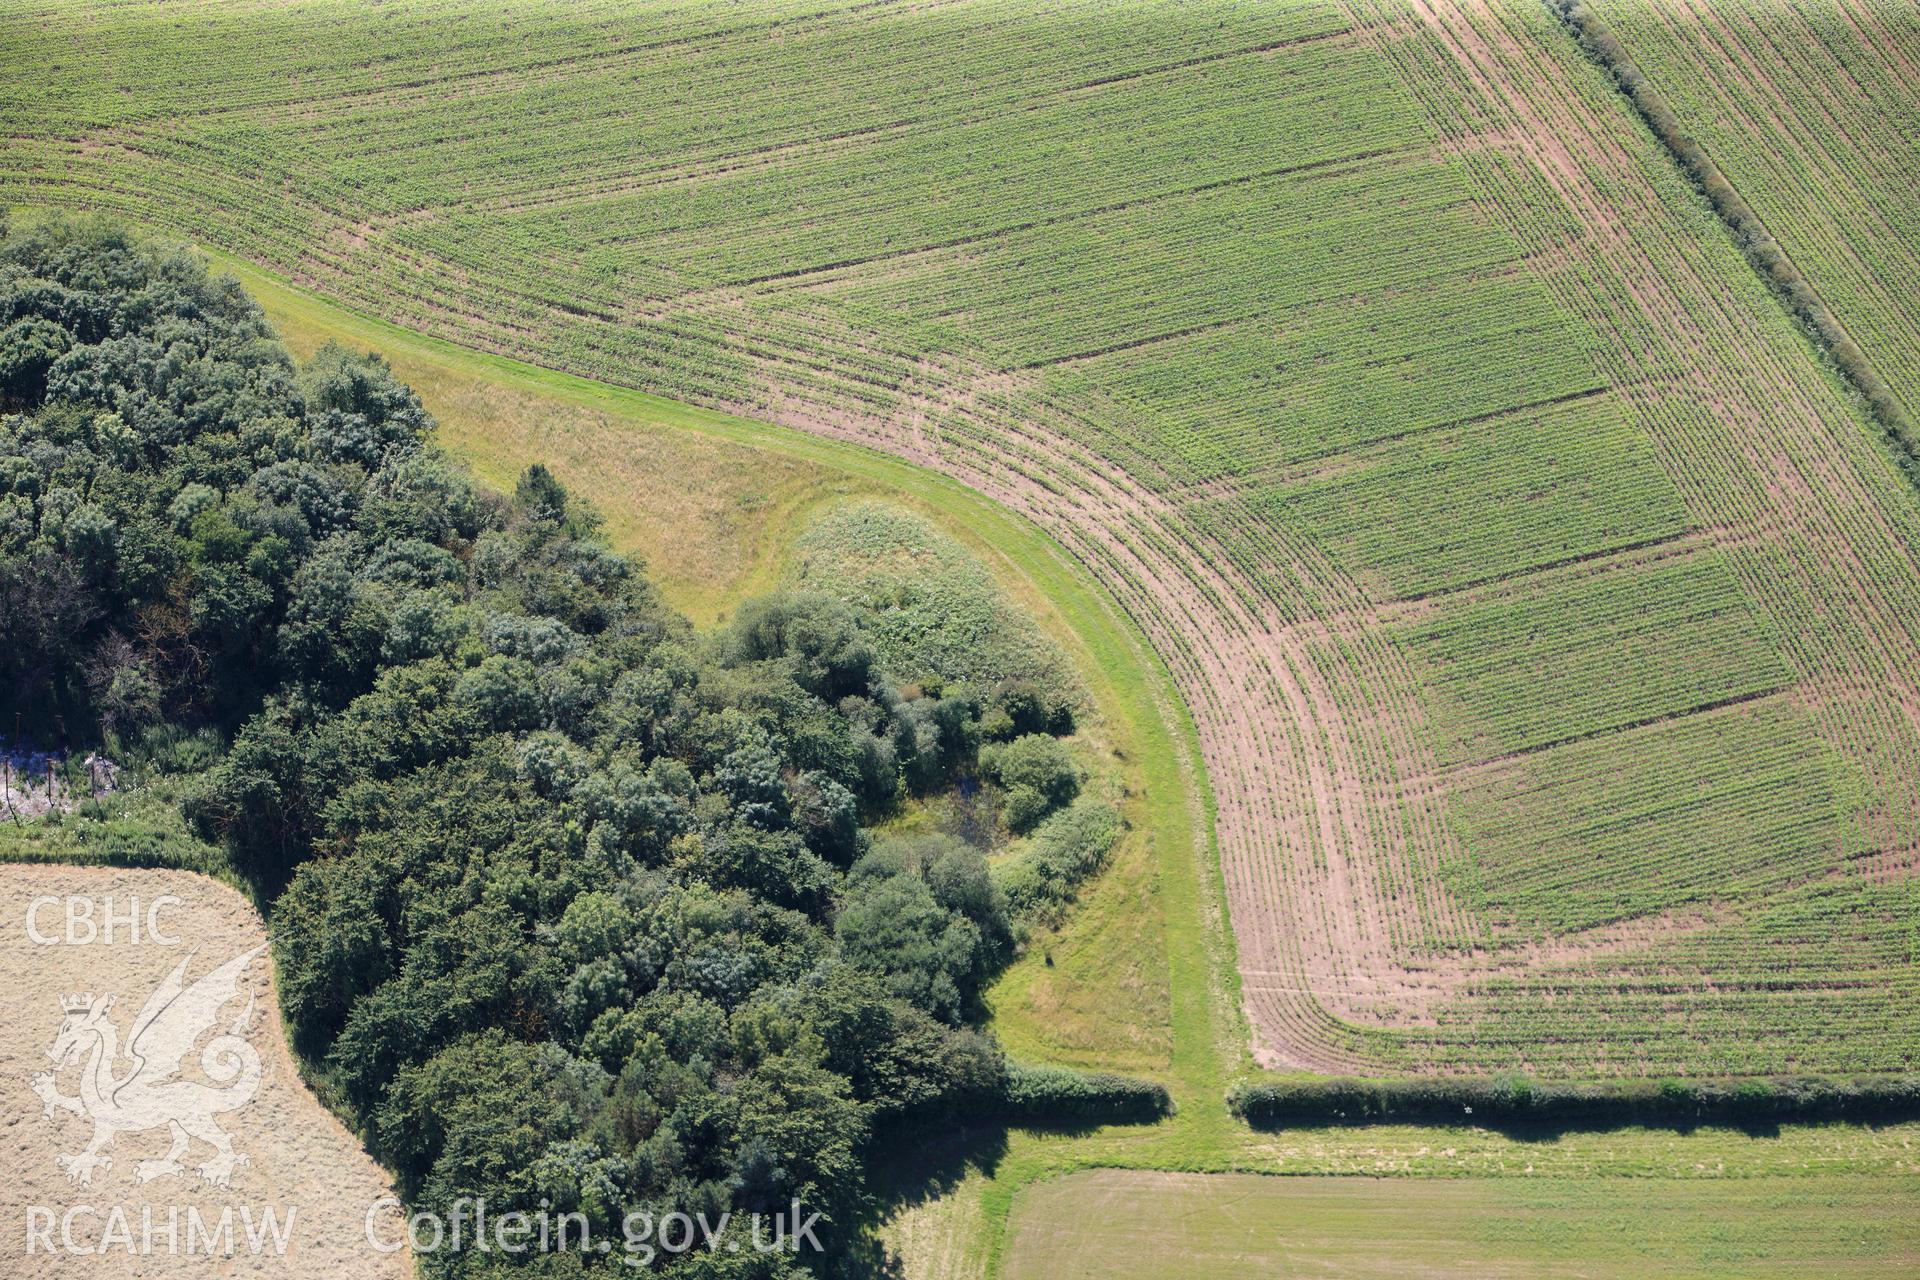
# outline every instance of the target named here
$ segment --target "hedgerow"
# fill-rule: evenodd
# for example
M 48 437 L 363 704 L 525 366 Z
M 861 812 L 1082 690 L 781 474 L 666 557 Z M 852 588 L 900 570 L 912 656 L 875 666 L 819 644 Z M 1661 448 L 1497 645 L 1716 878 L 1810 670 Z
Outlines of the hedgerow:
M 144 758 L 196 769 L 168 823 L 74 812 L 38 847 L 103 863 L 211 866 L 242 879 L 270 916 L 281 1003 L 296 1050 L 418 1209 L 480 1196 L 503 1210 L 581 1212 L 604 1231 L 634 1207 L 756 1211 L 799 1201 L 819 1215 L 826 1253 L 767 1275 L 829 1272 L 854 1247 L 869 1200 L 867 1162 L 908 1127 L 993 1119 L 1050 1124 L 1155 1119 L 1166 1093 L 1141 1081 L 1007 1066 L 984 1023 L 983 991 L 1013 955 L 1013 923 L 982 848 L 953 836 L 876 832 L 908 800 L 978 772 L 983 703 L 963 690 L 935 691 L 891 676 L 851 607 L 828 595 L 784 594 L 742 606 L 719 634 L 700 637 L 601 536 L 599 516 L 536 463 L 508 495 L 484 492 L 433 446 L 434 419 L 379 358 L 329 347 L 297 366 L 246 294 L 187 252 L 155 247 L 107 224 L 54 221 L 17 231 L 0 220 L 0 313 L 42 320 L 63 332 L 46 361 L 11 367 L 0 447 L 0 709 L 82 746 L 124 741 Z M 1079 780 L 1059 740 L 1040 732 L 1007 743 L 1004 772 L 1055 805 Z M 486 1274 L 486 1258 L 439 1259 L 436 1275 Z
M 1633 1125 L 1686 1128 L 1704 1125 L 1746 1126 L 1833 1121 L 1872 1123 L 1905 1120 L 1920 1114 L 1920 1075 L 1883 1075 L 1850 1077 L 1794 1076 L 1716 1079 L 1625 1080 L 1600 1082 L 1537 1081 L 1515 1073 L 1491 1077 L 1404 1079 L 1323 1078 L 1236 1083 L 1227 1097 L 1231 1111 L 1256 1128 L 1393 1123 L 1446 1123 L 1487 1127 L 1531 1125 L 1600 1128 Z
M 1911 493 L 1691 182 L 1547 5 L 1310 4 L 1004 11 L 974 6 L 742 11 L 727 22 L 595 1 L 499 16 L 462 0 L 427 0 L 419 22 L 378 22 L 358 6 L 238 10 L 202 25 L 45 4 L 4 24 L 0 197 L 121 211 L 205 240 L 365 313 L 488 352 L 863 441 L 937 468 L 1036 519 L 1149 637 L 1193 716 L 1219 812 L 1219 853 L 1261 1036 L 1319 1060 L 1467 1072 L 1522 1058 L 1543 1074 L 1914 1069 L 1912 885 L 1878 873 L 1911 838 L 1920 741 L 1898 695 L 1917 675 Z M 1895 266 L 1914 261 L 1908 160 L 1834 186 L 1872 204 L 1836 238 L 1776 219 L 1770 199 L 1811 189 L 1835 122 L 1885 156 L 1911 156 L 1896 110 L 1912 15 L 1897 5 L 1853 12 L 1868 46 L 1793 36 L 1812 9 L 1748 8 L 1726 62 L 1792 69 L 1801 97 L 1782 116 L 1773 187 L 1716 157 L 1897 392 L 1915 380 L 1885 353 L 1915 330 Z M 971 659 L 986 740 L 1050 731 L 996 687 L 1019 653 L 971 641 L 982 618 L 936 590 L 891 594 L 883 583 L 855 608 Z M 1712 60 L 1723 10 L 1656 7 Z M 8 359 L 31 376 L 50 334 L 29 325 Z M 1612 932 L 1564 952 L 1528 948 L 1584 924 Z M 244 74 L 270 41 L 283 77 Z
M 1173 1105 L 1167 1090 L 1161 1085 L 1113 1073 L 1082 1071 L 1064 1067 L 1030 1065 L 1008 1062 L 1003 1089 L 1005 1113 L 1010 1120 L 1048 1126 L 1064 1122 L 1103 1123 L 1134 1123 L 1151 1121 L 1172 1113 Z
M 1915 485 L 1920 485 L 1920 433 L 1897 396 L 1756 212 L 1695 137 L 1611 29 L 1585 0 L 1549 0 L 1591 55 L 1609 71 L 1646 122 L 1722 217 L 1754 266 L 1819 343 L 1898 448 L 1901 465 Z

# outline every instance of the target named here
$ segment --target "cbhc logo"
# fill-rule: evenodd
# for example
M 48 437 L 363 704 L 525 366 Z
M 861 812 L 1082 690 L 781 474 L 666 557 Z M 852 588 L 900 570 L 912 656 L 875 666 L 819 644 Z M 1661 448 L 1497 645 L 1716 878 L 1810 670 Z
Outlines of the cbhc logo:
M 147 942 L 159 946 L 179 946 L 180 938 L 163 930 L 160 918 L 162 910 L 182 905 L 184 900 L 174 895 L 162 895 L 149 902 L 143 914 L 139 896 L 127 898 L 120 908 L 111 894 L 102 898 L 49 895 L 33 898 L 26 915 L 26 934 L 35 945 L 79 945 Z

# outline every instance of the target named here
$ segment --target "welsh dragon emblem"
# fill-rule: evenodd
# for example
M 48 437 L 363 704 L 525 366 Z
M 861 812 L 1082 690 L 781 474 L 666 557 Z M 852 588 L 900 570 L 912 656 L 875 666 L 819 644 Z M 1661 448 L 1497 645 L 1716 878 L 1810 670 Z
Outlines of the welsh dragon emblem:
M 33 1076 L 32 1085 L 49 1119 L 60 1109 L 92 1121 L 92 1139 L 81 1152 L 56 1158 L 73 1182 L 91 1186 L 94 1170 L 112 1168 L 112 1158 L 102 1153 L 119 1134 L 167 1127 L 172 1143 L 162 1159 L 139 1161 L 134 1172 L 139 1183 L 186 1172 L 181 1160 L 194 1138 L 214 1148 L 214 1154 L 196 1168 L 204 1182 L 228 1187 L 234 1168 L 250 1163 L 214 1119 L 253 1100 L 263 1076 L 260 1056 L 244 1038 L 254 1011 L 253 995 L 225 1031 L 207 1042 L 197 1061 L 211 1085 L 179 1077 L 189 1055 L 205 1033 L 215 1027 L 222 1007 L 236 996 L 242 973 L 265 948 L 263 944 L 226 962 L 189 985 L 184 982 L 191 954 L 182 960 L 148 998 L 128 1030 L 123 1050 L 118 1026 L 109 1018 L 115 996 L 69 995 L 60 1000 L 65 1017 L 47 1054 L 55 1070 Z M 54 1075 L 81 1063 L 77 1095 L 60 1094 Z

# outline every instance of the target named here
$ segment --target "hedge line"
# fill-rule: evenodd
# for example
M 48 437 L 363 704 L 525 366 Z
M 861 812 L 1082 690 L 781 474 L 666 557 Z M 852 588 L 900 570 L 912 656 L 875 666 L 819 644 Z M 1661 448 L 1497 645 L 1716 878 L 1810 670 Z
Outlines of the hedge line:
M 1036 1124 L 1127 1123 L 1152 1122 L 1172 1113 L 1172 1101 L 1166 1089 L 1158 1084 L 1112 1073 L 1078 1071 L 1071 1068 L 1027 1065 L 1008 1061 L 1002 1098 L 1005 1119 Z
M 1363 1124 L 1410 1121 L 1495 1125 L 1519 1123 L 1565 1124 L 1578 1127 L 1731 1125 L 1741 1126 L 1790 1121 L 1889 1121 L 1920 1116 L 1920 1076 L 1811 1077 L 1785 1076 L 1722 1080 L 1539 1082 L 1510 1074 L 1487 1078 L 1379 1079 L 1330 1078 L 1236 1083 L 1228 1096 L 1229 1109 L 1254 1128 Z
M 1920 431 L 1856 342 L 1847 333 L 1763 223 L 1637 65 L 1611 30 L 1583 0 L 1547 0 L 1589 55 L 1612 76 L 1645 121 L 1730 228 L 1749 261 L 1784 301 L 1793 315 L 1805 325 L 1860 396 L 1896 446 L 1896 460 L 1911 481 L 1920 486 Z

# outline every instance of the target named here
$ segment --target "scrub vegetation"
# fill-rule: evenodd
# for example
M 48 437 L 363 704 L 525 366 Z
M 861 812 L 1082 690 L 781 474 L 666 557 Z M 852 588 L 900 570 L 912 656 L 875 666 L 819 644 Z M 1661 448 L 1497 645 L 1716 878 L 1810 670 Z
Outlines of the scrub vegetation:
M 910 1107 L 843 1073 L 861 1124 L 943 1124 L 1052 1089 L 1136 1121 L 1161 1097 L 1099 1071 L 1150 1077 L 1175 1110 L 1151 1123 L 923 1128 L 860 1168 L 839 1222 L 877 1212 L 886 1249 L 920 1277 L 1063 1271 L 1078 1256 L 1008 1235 L 1019 1189 L 1083 1169 L 1553 1176 L 1570 1199 L 1485 1229 L 1543 1233 L 1533 1264 L 1584 1265 L 1619 1222 L 1578 1213 L 1595 1179 L 1911 1174 L 1912 1126 L 1801 1125 L 1788 1100 L 1905 1096 L 1920 1058 L 1920 500 L 1914 486 L 1916 11 L 1871 0 L 1719 5 L 1624 0 L 1200 0 L 1193 4 L 740 4 L 73 5 L 0 5 L 0 203 L 98 210 L 207 245 L 284 315 L 292 438 L 325 449 L 329 378 L 389 392 L 395 379 L 325 340 L 390 350 L 477 478 L 439 550 L 349 564 L 452 599 L 441 650 L 365 648 L 316 718 L 283 724 L 293 666 L 180 677 L 138 605 L 88 616 L 73 656 L 36 658 L 59 618 L 1 657 L 18 691 L 178 768 L 149 770 L 257 882 L 300 886 L 327 857 L 393 841 L 385 814 L 432 811 L 394 775 L 307 777 L 309 742 L 399 753 L 360 721 L 415 663 L 442 662 L 448 769 L 539 815 L 564 861 L 609 819 L 596 797 L 681 763 L 688 823 L 638 863 L 788 912 L 797 964 L 833 967 L 927 1035 Z M 803 1028 L 717 1044 L 647 1014 L 600 1068 L 656 1037 L 718 1091 L 810 1050 L 805 982 L 776 964 L 718 1003 Z M 167 561 L 268 584 L 280 610 L 310 562 L 239 518 L 237 453 L 211 505 L 148 510 Z M 0 328 L 12 412 L 82 345 L 49 292 L 24 282 Z M 1849 1242 L 1756 1192 L 1724 1211 L 1787 1248 L 1883 1268 L 1913 1245 L 1885 1231 Z M 1622 1130 L 1496 1132 L 1425 1105 L 1522 1096 L 1616 1105 Z M 285 739 L 288 831 L 256 840 L 235 760 Z M 688 911 L 594 881 L 608 913 L 582 939 L 690 928 Z M 32 511 L 85 578 L 103 507 L 85 488 Z M 361 1081 L 339 993 L 312 1057 L 380 1141 Z M 535 525 L 555 555 L 628 566 L 577 602 L 542 594 Z M 1745 1271 L 1750 1245 L 1691 1219 L 1661 1237 L 1705 1274 Z M 785 802 L 722 781 L 740 741 L 701 726 L 759 724 Z M 622 678 L 670 669 L 664 737 L 620 708 Z M 356 1008 L 403 998 L 408 967 L 395 943 Z M 493 613 L 584 638 L 554 649 L 494 635 Z M 730 881 L 743 822 L 766 847 L 764 882 Z M 170 801 L 114 818 L 193 845 Z M 1882 1188 L 1850 1187 L 1833 1222 L 1879 1220 Z M 722 1141 L 694 1187 L 762 1168 Z M 114 456 L 93 418 L 34 430 Z M 1228 1094 L 1273 1103 L 1277 1132 L 1242 1125 Z M 557 1041 L 574 1060 L 612 997 Z M 643 556 L 669 609 L 609 545 Z M 463 721 L 482 684 L 509 709 Z M 1133 1258 L 1189 1257 L 1178 1232 Z M 560 762 L 522 778 L 526 742 Z M 639 1009 L 646 963 L 620 960 Z M 816 733 L 859 751 L 808 756 Z

